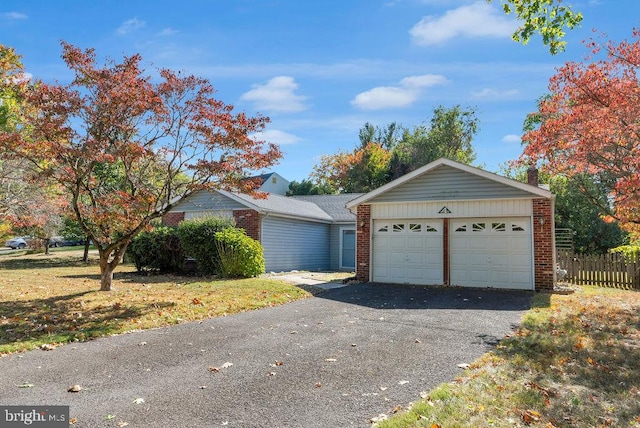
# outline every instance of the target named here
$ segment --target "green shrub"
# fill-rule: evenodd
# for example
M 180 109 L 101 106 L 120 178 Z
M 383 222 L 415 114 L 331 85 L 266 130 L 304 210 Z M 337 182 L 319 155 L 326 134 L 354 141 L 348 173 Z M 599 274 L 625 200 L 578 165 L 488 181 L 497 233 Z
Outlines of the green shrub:
M 253 277 L 265 272 L 265 267 L 264 254 L 262 245 L 257 241 L 246 235 L 243 229 L 229 228 L 216 233 L 216 243 L 219 260 L 219 266 L 220 274 L 224 277 Z
M 624 245 L 611 249 L 610 252 L 615 253 L 622 253 L 626 259 L 636 258 L 640 257 L 640 245 Z
M 172 272 L 181 272 L 183 269 L 185 256 L 176 228 L 160 226 L 149 232 L 144 232 L 138 235 L 129 246 L 127 250 L 127 259 L 132 261 L 139 272 L 149 271 Z
M 205 274 L 214 274 L 219 273 L 219 258 L 216 243 L 216 233 L 229 228 L 233 228 L 236 225 L 233 219 L 209 217 L 209 218 L 199 219 L 184 221 L 179 224 L 177 231 L 179 237 L 186 256 L 195 259 L 197 267 L 199 272 Z

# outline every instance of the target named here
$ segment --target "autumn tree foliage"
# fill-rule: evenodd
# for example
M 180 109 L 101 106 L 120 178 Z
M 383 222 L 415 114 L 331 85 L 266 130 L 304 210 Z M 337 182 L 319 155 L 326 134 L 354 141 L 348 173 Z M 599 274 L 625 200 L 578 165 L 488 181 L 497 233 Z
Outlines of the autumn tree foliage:
M 353 151 L 340 151 L 334 154 L 324 155 L 313 169 L 310 178 L 311 183 L 324 190 L 333 193 L 351 193 L 368 192 L 424 165 L 442 157 L 469 164 L 475 160 L 475 152 L 472 146 L 472 141 L 479 127 L 479 122 L 474 108 L 457 106 L 450 107 L 439 106 L 435 108 L 429 121 L 412 129 L 407 129 L 393 122 L 385 127 L 377 127 L 367 122 L 360 130 L 359 135 L 360 142 Z
M 101 290 L 110 290 L 114 271 L 132 239 L 170 209 L 177 200 L 201 189 L 210 188 L 251 191 L 251 182 L 241 180 L 249 172 L 272 166 L 282 156 L 278 148 L 251 137 L 264 128 L 269 119 L 261 116 L 252 117 L 233 111 L 233 107 L 215 98 L 213 85 L 205 79 L 165 69 L 158 70 L 159 77 L 153 78 L 142 68 L 140 55 L 125 57 L 122 62 L 108 61 L 103 65 L 98 65 L 94 49 L 84 50 L 62 42 L 62 58 L 74 75 L 73 82 L 65 84 L 37 82 L 26 90 L 24 97 L 34 107 L 22 116 L 20 132 L 4 132 L 0 137 L 0 148 L 5 155 L 25 160 L 34 165 L 41 180 L 57 183 L 69 198 L 71 208 L 82 229 L 98 248 L 101 274 Z
M 587 44 L 592 56 L 583 62 L 567 62 L 551 79 L 549 85 L 550 95 L 540 100 L 538 112 L 532 113 L 530 122 L 540 124 L 523 136 L 526 146 L 520 161 L 527 163 L 538 162 L 551 173 L 573 177 L 583 174 L 593 176 L 601 185 L 609 189 L 609 196 L 605 201 L 593 199 L 594 203 L 599 204 L 603 214 L 619 221 L 627 231 L 640 233 L 640 82 L 638 78 L 640 63 L 640 30 L 634 30 L 632 40 L 617 43 L 592 39 Z

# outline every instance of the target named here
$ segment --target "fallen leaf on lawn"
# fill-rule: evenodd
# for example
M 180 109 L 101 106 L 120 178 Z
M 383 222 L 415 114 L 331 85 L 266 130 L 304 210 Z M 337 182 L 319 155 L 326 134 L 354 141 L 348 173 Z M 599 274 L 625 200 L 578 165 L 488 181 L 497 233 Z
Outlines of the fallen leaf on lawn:
M 214 366 L 208 368 L 209 371 L 215 373 L 220 372 L 220 368 L 216 367 L 212 367 Z
M 191 302 L 192 305 L 200 305 L 201 303 L 201 301 L 197 298 L 194 297 Z
M 389 388 L 387 387 L 379 387 L 380 390 L 383 391 L 387 390 Z
M 353 347 L 356 347 L 358 345 L 354 343 L 350 345 Z
M 73 393 L 79 392 L 83 389 L 80 385 L 76 384 L 74 384 L 68 388 L 68 392 L 75 392 Z
M 278 366 L 282 366 L 284 363 L 281 361 L 275 361 L 275 365 Z
M 24 383 L 18 386 L 20 388 L 31 388 L 35 386 L 34 384 L 28 383 Z
M 315 384 L 316 389 L 317 388 L 321 388 L 322 387 L 322 383 L 318 382 Z
M 269 376 L 276 376 L 276 372 L 269 372 Z
M 402 405 L 397 405 L 397 407 L 396 405 L 392 411 L 393 414 L 397 413 L 403 409 Z
M 464 369 L 468 369 L 470 368 L 470 364 L 465 363 L 461 363 L 456 365 L 458 366 L 456 367 Z
M 225 362 L 221 367 L 222 368 L 228 368 L 234 365 L 232 364 L 234 363 L 229 362 Z
M 297 331 L 291 331 L 290 334 L 297 334 Z
M 434 423 L 429 427 L 432 428 L 440 428 L 442 427 L 438 424 Z
M 415 339 L 415 343 L 420 343 L 422 342 L 418 339 Z
M 50 351 L 56 349 L 56 346 L 52 344 L 42 344 L 40 347 L 40 349 L 47 351 Z
M 426 399 L 429 395 L 428 392 L 424 391 L 422 391 L 421 393 L 420 391 L 420 396 L 422 399 Z
M 71 418 L 70 417 L 69 424 L 73 425 L 73 424 L 77 423 L 78 419 L 75 417 Z
M 145 402 L 144 398 L 137 398 L 133 400 L 132 403 L 136 404 L 140 404 L 145 403 Z
M 143 341 L 144 342 L 141 342 L 137 345 L 142 346 L 147 345 L 147 342 Z
M 521 417 L 524 423 L 528 425 L 533 423 L 539 421 L 541 415 L 539 412 L 532 410 L 526 410 L 521 412 Z
M 404 385 L 409 383 L 409 381 L 403 380 L 402 380 L 397 383 L 400 385 Z
M 325 361 L 328 362 L 335 362 L 338 360 L 334 358 L 326 358 Z
M 115 415 L 108 414 L 105 416 L 105 420 L 111 420 L 115 418 Z
M 205 385 L 203 385 L 198 388 L 202 389 L 206 389 L 208 387 Z
M 123 428 L 129 425 L 129 423 L 128 422 L 120 421 L 117 425 L 118 428 Z

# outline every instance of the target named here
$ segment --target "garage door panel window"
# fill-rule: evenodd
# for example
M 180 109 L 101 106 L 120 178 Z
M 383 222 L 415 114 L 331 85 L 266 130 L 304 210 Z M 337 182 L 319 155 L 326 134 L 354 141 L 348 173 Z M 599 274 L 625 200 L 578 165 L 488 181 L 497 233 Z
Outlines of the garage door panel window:
M 497 232 L 505 232 L 506 230 L 506 223 L 503 222 L 495 223 L 496 222 L 492 223 L 492 231 Z
M 475 232 L 484 232 L 486 228 L 486 224 L 484 223 L 473 223 L 472 226 L 472 231 Z
M 403 223 L 395 223 L 397 224 L 393 224 L 393 229 L 392 229 L 394 233 L 400 233 L 404 231 L 405 229 L 405 224 Z

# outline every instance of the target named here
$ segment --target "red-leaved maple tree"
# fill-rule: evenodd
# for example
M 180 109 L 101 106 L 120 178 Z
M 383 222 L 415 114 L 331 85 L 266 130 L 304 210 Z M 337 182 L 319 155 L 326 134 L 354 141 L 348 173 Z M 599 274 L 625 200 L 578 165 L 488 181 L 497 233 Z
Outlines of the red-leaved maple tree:
M 31 107 L 22 117 L 19 132 L 6 132 L 0 135 L 0 149 L 10 156 L 30 161 L 42 182 L 50 180 L 60 185 L 69 198 L 71 208 L 85 233 L 98 247 L 102 290 L 110 290 L 115 269 L 132 239 L 170 209 L 175 201 L 200 189 L 211 188 L 250 191 L 251 182 L 241 180 L 247 173 L 269 167 L 282 156 L 278 147 L 251 137 L 263 129 L 269 118 L 261 116 L 250 117 L 243 113 L 234 113 L 232 106 L 214 98 L 214 89 L 208 80 L 163 69 L 155 79 L 142 68 L 140 55 L 125 57 L 122 62 L 109 61 L 98 66 L 94 49 L 83 50 L 62 42 L 62 57 L 76 78 L 68 85 L 37 82 L 29 86 L 24 96 Z
M 549 83 L 550 95 L 541 100 L 538 112 L 532 114 L 533 122 L 540 123 L 537 128 L 526 133 L 522 138 L 527 144 L 520 160 L 527 163 L 541 160 L 543 168 L 554 174 L 562 174 L 569 176 L 588 174 L 607 182 L 610 188 L 609 203 L 601 206 L 604 215 L 619 221 L 623 228 L 640 235 L 640 83 L 638 74 L 640 65 L 640 30 L 633 30 L 633 39 L 619 43 L 590 40 L 587 44 L 592 56 L 583 62 L 568 62 L 551 78 Z

